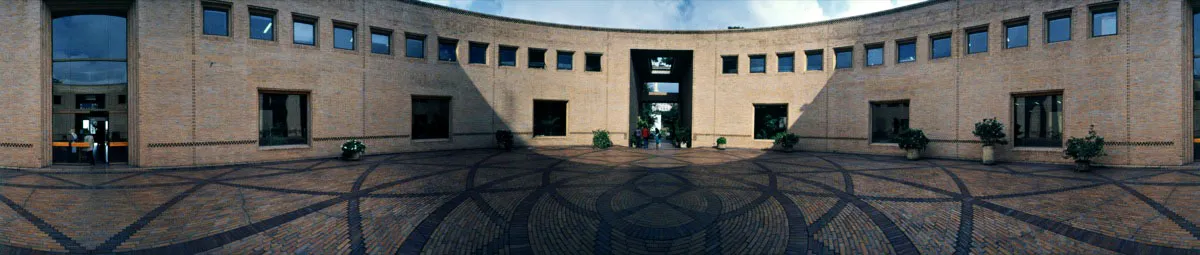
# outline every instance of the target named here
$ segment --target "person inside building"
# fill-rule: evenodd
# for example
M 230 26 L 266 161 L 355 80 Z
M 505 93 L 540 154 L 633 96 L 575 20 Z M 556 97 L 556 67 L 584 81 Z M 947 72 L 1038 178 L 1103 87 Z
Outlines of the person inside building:
M 83 142 L 87 144 L 87 147 L 83 147 L 82 152 L 85 158 L 85 162 L 95 165 L 95 158 L 94 151 L 95 147 L 93 135 L 91 134 L 90 130 L 83 130 L 84 135 Z

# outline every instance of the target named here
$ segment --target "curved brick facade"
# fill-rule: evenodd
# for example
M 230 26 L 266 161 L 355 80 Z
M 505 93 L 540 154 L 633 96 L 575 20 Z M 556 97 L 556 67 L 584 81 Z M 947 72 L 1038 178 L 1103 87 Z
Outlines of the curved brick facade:
M 365 139 L 371 153 L 493 147 L 493 130 L 510 129 L 517 132 L 519 143 L 539 146 L 590 145 L 591 129 L 610 129 L 617 144 L 624 144 L 630 117 L 631 49 L 692 50 L 692 128 L 696 146 L 710 146 L 719 135 L 729 138 L 730 147 L 770 147 L 772 141 L 752 139 L 753 104 L 787 103 L 789 131 L 803 136 L 798 146 L 804 150 L 878 154 L 902 154 L 894 145 L 870 144 L 869 102 L 909 100 L 911 127 L 922 128 L 933 141 L 926 156 L 952 158 L 979 158 L 979 145 L 971 131 L 976 120 L 992 117 L 1011 124 L 1013 95 L 1061 90 L 1064 103 L 1064 136 L 1084 136 L 1090 124 L 1109 141 L 1108 154 L 1100 163 L 1122 165 L 1178 165 L 1192 162 L 1192 81 L 1188 79 L 1191 11 L 1186 1 L 933 1 L 884 12 L 811 24 L 755 29 L 708 31 L 663 31 L 608 29 L 556 25 L 488 16 L 421 3 L 387 0 L 325 2 L 237 0 L 229 4 L 231 36 L 202 34 L 202 1 L 138 1 L 129 7 L 129 114 L 130 162 L 138 166 L 186 166 L 337 156 L 343 139 Z M 45 167 L 51 163 L 49 20 L 59 6 L 38 1 L 8 0 L 0 10 L 0 90 L 0 131 L 0 166 Z M 258 146 L 258 90 L 302 91 L 309 94 L 309 146 L 266 149 Z M 411 139 L 411 96 L 451 96 L 451 139 L 418 142 Z M 566 138 L 531 138 L 534 99 L 568 100 Z M 278 28 L 274 42 L 248 39 L 248 8 L 272 8 Z M 1066 162 L 1059 149 L 1016 148 L 1011 143 L 996 150 L 1000 161 Z M 1118 8 L 1118 35 L 1092 38 L 1089 11 L 1099 5 Z M 1073 18 L 1070 42 L 1045 43 L 1046 13 L 1068 9 Z M 317 46 L 292 44 L 292 14 L 317 17 Z M 1028 17 L 1029 46 L 1011 49 L 1004 48 L 1005 21 Z M 334 49 L 332 41 L 334 23 L 355 25 L 357 50 Z M 987 53 L 965 54 L 966 30 L 983 27 L 990 31 Z M 370 53 L 371 28 L 391 30 L 392 56 Z M 930 37 L 950 32 L 952 57 L 930 59 Z M 426 35 L 425 58 L 404 57 L 405 33 Z M 458 39 L 459 62 L 437 60 L 437 38 Z M 897 64 L 896 44 L 909 38 L 916 41 L 916 61 Z M 488 43 L 487 64 L 467 64 L 468 42 Z M 883 44 L 885 62 L 879 66 L 865 66 L 864 45 Z M 853 68 L 834 69 L 834 48 L 854 47 Z M 498 67 L 498 45 L 519 47 L 515 67 Z M 805 50 L 824 50 L 824 71 L 805 71 Z M 526 66 L 528 48 L 546 49 L 547 69 L 531 69 Z M 796 73 L 778 73 L 776 53 L 796 53 Z M 555 51 L 574 51 L 574 70 L 555 70 Z M 584 71 L 584 53 L 603 53 L 601 72 Z M 766 73 L 748 73 L 748 55 L 766 54 Z M 722 74 L 720 56 L 737 55 L 739 74 Z

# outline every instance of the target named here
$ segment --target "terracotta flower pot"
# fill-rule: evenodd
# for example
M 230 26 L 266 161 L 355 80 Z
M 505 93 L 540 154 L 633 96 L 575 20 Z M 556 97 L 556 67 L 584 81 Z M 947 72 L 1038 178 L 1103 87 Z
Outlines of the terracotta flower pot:
M 916 160 L 920 159 L 920 150 L 914 149 L 906 149 L 906 156 L 908 160 Z
M 995 153 L 994 146 L 990 145 L 984 145 L 986 146 L 982 146 L 982 151 L 981 158 L 982 164 L 987 165 L 991 165 L 995 164 Z

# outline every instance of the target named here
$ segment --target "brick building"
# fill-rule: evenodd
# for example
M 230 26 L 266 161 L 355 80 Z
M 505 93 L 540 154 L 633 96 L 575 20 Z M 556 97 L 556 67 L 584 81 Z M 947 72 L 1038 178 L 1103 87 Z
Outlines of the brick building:
M 933 140 L 926 156 L 950 158 L 979 158 L 980 148 L 971 132 L 976 121 L 994 117 L 1005 123 L 1011 143 L 996 150 L 998 159 L 1009 161 L 1064 162 L 1061 151 L 1065 138 L 1085 135 L 1090 125 L 1109 141 L 1102 165 L 1181 165 L 1195 161 L 1196 116 L 1192 68 L 1193 7 L 1184 0 L 1146 1 L 930 1 L 883 12 L 815 23 L 763 28 L 704 31 L 662 31 L 580 27 L 496 17 L 417 2 L 390 0 L 328 1 L 69 1 L 3 0 L 0 17 L 0 113 L 0 166 L 33 167 L 85 161 L 80 152 L 95 147 L 97 160 L 144 166 L 183 166 L 283 160 L 336 156 L 344 139 L 363 139 L 373 153 L 493 147 L 495 130 L 514 130 L 520 144 L 543 146 L 590 145 L 592 130 L 609 129 L 616 144 L 625 144 L 640 111 L 657 103 L 673 104 L 681 115 L 672 122 L 688 129 L 694 146 L 711 146 L 717 137 L 727 137 L 731 147 L 764 148 L 773 144 L 760 133 L 784 130 L 801 135 L 801 150 L 900 155 L 887 138 L 903 127 L 921 128 Z M 82 142 L 89 133 L 98 147 Z

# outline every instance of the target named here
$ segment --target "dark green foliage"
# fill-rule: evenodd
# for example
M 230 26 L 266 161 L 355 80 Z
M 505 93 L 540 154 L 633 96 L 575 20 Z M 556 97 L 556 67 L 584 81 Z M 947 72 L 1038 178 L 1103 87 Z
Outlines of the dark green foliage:
M 360 141 L 356 140 L 348 140 L 342 145 L 342 149 L 344 153 L 352 153 L 356 152 L 360 153 L 365 152 L 366 145 Z
M 593 136 L 593 142 L 592 144 L 593 148 L 602 149 L 606 149 L 612 146 L 613 144 L 609 137 L 609 132 L 605 130 L 592 130 Z
M 495 138 L 499 146 L 504 149 L 509 150 L 513 149 L 514 141 L 514 136 L 512 132 L 508 130 L 497 130 L 495 133 Z
M 983 119 L 981 122 L 975 123 L 975 128 L 972 133 L 980 139 L 984 146 L 1003 145 L 1007 144 L 1006 135 L 1004 132 L 1004 125 L 996 120 L 994 117 L 990 119 Z
M 902 131 L 895 137 L 891 140 L 898 144 L 900 148 L 905 149 L 909 149 L 924 150 L 930 141 L 925 135 L 922 130 L 918 129 L 909 128 Z
M 1088 136 L 1082 138 L 1072 137 L 1067 140 L 1067 147 L 1064 151 L 1064 158 L 1073 159 L 1077 161 L 1089 161 L 1094 158 L 1108 155 L 1104 151 L 1104 138 L 1097 135 L 1093 126 L 1089 127 Z
M 793 133 L 787 133 L 782 132 L 775 134 L 772 138 L 774 141 L 774 145 L 780 146 L 782 149 L 789 150 L 793 148 L 795 144 L 797 144 L 799 140 L 799 136 Z
M 727 143 L 727 141 L 725 137 L 719 137 L 716 142 L 717 142 L 718 145 L 722 145 Z

